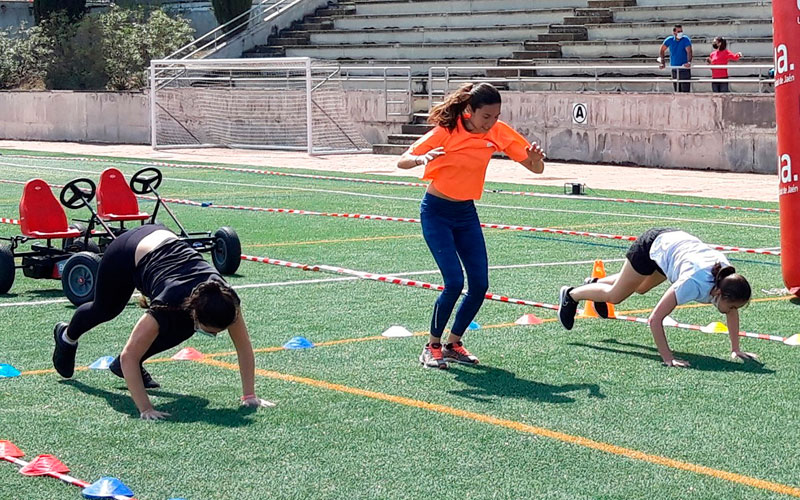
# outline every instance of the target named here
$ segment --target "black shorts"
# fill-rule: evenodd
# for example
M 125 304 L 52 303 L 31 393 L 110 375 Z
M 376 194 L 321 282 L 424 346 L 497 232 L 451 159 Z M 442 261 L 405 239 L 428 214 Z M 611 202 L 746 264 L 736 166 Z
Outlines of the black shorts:
M 637 238 L 631 246 L 626 254 L 626 258 L 632 265 L 635 271 L 642 275 L 648 276 L 653 274 L 655 271 L 665 275 L 656 262 L 652 260 L 649 253 L 654 241 L 660 234 L 677 230 L 670 228 L 654 228 L 647 231 Z

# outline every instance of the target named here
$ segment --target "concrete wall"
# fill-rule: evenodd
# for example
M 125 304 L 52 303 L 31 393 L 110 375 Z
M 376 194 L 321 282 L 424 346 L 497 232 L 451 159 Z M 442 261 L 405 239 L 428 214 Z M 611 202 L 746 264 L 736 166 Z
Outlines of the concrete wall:
M 149 106 L 147 96 L 141 92 L 135 93 L 51 91 L 0 91 L 0 137 L 6 139 L 119 143 L 141 144 L 149 143 Z
M 543 144 L 548 155 L 552 159 L 621 164 L 766 173 L 775 173 L 777 157 L 774 97 L 770 95 L 704 94 L 624 94 L 512 92 L 503 94 L 503 117 L 524 135 Z M 572 111 L 574 103 L 585 103 L 588 112 L 586 124 L 573 124 Z
M 623 94 L 523 92 L 504 92 L 503 118 L 527 137 L 542 144 L 550 157 L 555 160 L 765 173 L 774 174 L 776 162 L 776 136 L 774 99 L 772 95 L 716 94 Z M 127 143 L 149 144 L 149 108 L 147 96 L 141 93 L 49 92 L 18 92 L 0 92 L 0 139 Z M 382 93 L 374 90 L 347 90 L 345 105 L 357 129 L 372 143 L 385 142 L 388 134 L 397 133 L 404 118 L 386 116 Z M 586 104 L 587 120 L 582 124 L 573 124 L 572 110 L 575 103 Z

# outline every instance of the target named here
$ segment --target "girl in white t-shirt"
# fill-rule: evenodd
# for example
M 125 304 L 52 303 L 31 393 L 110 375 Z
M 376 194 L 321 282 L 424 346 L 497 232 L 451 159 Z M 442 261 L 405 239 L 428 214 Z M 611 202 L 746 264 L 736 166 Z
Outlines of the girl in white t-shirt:
M 751 295 L 751 288 L 747 280 L 736 272 L 722 253 L 712 249 L 696 237 L 680 230 L 656 228 L 648 230 L 633 243 L 626 255 L 626 260 L 620 273 L 576 287 L 565 286 L 561 288 L 559 300 L 559 318 L 563 326 L 568 330 L 572 329 L 579 300 L 593 300 L 599 316 L 608 317 L 607 303 L 619 304 L 635 292 L 643 294 L 668 279 L 672 284 L 662 296 L 649 318 L 649 323 L 656 345 L 665 365 L 681 367 L 689 366 L 688 362 L 674 358 L 666 339 L 662 321 L 679 305 L 694 301 L 713 304 L 726 318 L 731 346 L 731 357 L 746 360 L 758 359 L 754 354 L 741 351 L 739 347 L 739 317 L 738 310 L 749 302 Z

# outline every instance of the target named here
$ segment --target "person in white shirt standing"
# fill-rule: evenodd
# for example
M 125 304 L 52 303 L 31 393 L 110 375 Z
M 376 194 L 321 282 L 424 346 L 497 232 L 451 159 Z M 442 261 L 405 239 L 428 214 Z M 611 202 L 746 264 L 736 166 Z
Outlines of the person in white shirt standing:
M 672 283 L 649 316 L 649 325 L 659 352 L 666 366 L 687 367 L 689 363 L 674 357 L 667 342 L 662 321 L 679 305 L 693 301 L 712 304 L 725 316 L 731 344 L 731 357 L 746 360 L 757 360 L 756 354 L 741 351 L 739 347 L 739 310 L 749 302 L 752 293 L 749 282 L 732 267 L 724 254 L 711 248 L 696 237 L 686 232 L 674 229 L 655 228 L 645 232 L 631 245 L 620 273 L 575 287 L 563 286 L 560 291 L 559 304 L 559 320 L 568 331 L 572 329 L 578 305 L 581 300 L 593 300 L 599 316 L 608 317 L 606 303 L 619 304 L 634 293 L 644 294 L 667 279 Z

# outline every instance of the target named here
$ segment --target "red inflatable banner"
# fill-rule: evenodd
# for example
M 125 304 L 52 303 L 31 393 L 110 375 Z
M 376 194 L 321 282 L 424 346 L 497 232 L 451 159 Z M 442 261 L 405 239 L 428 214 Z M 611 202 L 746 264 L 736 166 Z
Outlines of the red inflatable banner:
M 773 0 L 773 33 L 775 72 L 775 101 L 776 105 L 780 219 L 781 233 L 781 258 L 784 283 L 791 293 L 800 295 L 800 227 L 795 227 L 800 221 L 800 79 L 797 74 L 800 70 L 800 0 Z

